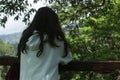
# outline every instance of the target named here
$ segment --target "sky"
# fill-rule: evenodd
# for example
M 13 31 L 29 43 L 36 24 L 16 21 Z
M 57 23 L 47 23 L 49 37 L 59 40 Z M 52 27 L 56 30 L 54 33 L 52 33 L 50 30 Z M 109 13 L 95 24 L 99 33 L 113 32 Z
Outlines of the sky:
M 4 28 L 0 26 L 0 35 L 13 34 L 11 33 L 22 32 L 27 26 L 28 25 L 24 25 L 26 24 L 22 22 L 22 20 L 14 21 L 14 18 L 13 17 L 9 17 L 7 23 L 5 24 L 5 28 Z M 44 1 L 40 1 L 36 4 L 32 5 L 32 7 L 37 9 L 44 6 L 45 6 L 49 5 L 43 0 Z M 29 2 L 32 2 L 34 0 L 29 0 Z M 33 17 L 34 17 L 34 13 L 33 15 L 30 16 Z M 31 19 L 32 21 L 32 18 Z

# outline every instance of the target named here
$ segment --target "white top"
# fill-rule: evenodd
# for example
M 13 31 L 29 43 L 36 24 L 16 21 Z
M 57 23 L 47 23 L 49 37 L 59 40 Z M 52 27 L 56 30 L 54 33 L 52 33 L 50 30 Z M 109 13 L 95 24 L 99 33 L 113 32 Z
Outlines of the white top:
M 29 40 L 26 44 L 28 45 L 26 46 L 30 46 L 27 49 L 27 54 L 21 54 L 20 71 L 20 80 L 58 80 L 58 65 L 59 63 L 63 63 L 66 64 L 72 60 L 72 56 L 70 52 L 69 53 L 66 57 L 63 58 L 62 56 L 64 55 L 64 45 L 62 41 L 55 40 L 57 44 L 58 45 L 61 47 L 56 47 L 54 48 L 52 47 L 47 43 L 44 44 L 44 50 L 40 57 L 36 57 L 36 53 L 38 52 L 39 48 L 38 48 L 40 43 L 40 39 L 38 34 L 37 33 L 33 33 L 35 34 L 33 35 L 29 38 Z

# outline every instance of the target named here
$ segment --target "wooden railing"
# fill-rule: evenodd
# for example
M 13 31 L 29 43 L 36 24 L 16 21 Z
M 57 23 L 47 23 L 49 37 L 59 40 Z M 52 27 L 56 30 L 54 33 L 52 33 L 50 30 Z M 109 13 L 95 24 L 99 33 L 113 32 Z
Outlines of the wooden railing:
M 120 61 L 73 61 L 68 64 L 66 65 L 60 65 L 60 68 L 58 68 L 62 71 L 94 71 L 100 73 L 110 73 L 117 70 L 120 70 Z M 5 56 L 7 57 L 3 56 L 5 57 L 0 57 L 0 65 L 4 65 L 4 66 L 8 65 L 12 65 L 14 63 L 18 63 L 18 61 L 16 57 L 9 57 Z

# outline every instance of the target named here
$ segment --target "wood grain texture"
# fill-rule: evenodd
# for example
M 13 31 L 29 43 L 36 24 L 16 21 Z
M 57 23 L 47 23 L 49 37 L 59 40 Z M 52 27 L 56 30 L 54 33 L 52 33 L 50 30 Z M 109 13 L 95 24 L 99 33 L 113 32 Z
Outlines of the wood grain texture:
M 94 71 L 100 73 L 108 73 L 112 72 L 116 70 L 120 70 L 120 61 L 73 61 L 68 64 L 66 65 L 59 65 L 59 70 L 62 71 Z M 11 65 L 15 63 L 18 63 L 18 61 L 17 57 L 13 57 L 5 56 L 4 57 L 0 57 L 0 65 L 5 65 L 3 66 L 10 65 Z

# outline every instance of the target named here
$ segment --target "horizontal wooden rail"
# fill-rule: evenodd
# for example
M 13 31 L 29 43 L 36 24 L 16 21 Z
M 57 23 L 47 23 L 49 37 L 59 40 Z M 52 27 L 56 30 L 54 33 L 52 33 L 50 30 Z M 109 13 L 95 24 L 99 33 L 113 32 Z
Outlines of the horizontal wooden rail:
M 101 73 L 110 73 L 117 70 L 120 70 L 120 61 L 72 61 L 74 62 L 70 62 L 68 65 L 62 66 L 60 68 L 61 70 L 66 71 L 93 71 Z
M 4 56 L 1 56 L 0 59 L 0 65 L 5 65 L 3 66 L 10 65 L 11 65 L 15 63 L 18 63 L 18 61 L 17 57 Z
M 101 73 L 109 73 L 120 69 L 120 61 L 73 61 L 68 64 L 66 65 L 60 65 L 60 69 L 59 67 L 60 71 L 93 71 Z M 0 65 L 5 65 L 3 66 L 10 65 L 11 65 L 15 63 L 18 63 L 18 61 L 16 57 L 0 57 Z

